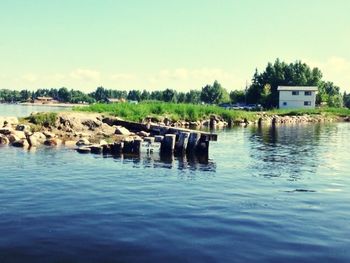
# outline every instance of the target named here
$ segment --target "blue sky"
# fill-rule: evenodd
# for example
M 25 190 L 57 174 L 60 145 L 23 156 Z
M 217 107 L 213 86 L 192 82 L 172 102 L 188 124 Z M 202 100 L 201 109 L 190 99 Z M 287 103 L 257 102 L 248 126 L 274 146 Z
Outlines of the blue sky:
M 332 81 L 344 90 L 350 91 L 350 17 L 347 12 L 350 8 L 350 1 L 344 0 L 321 1 L 311 0 L 306 1 L 268 0 L 263 1 L 247 0 L 130 0 L 126 1 L 108 0 L 0 0 L 0 88 L 23 89 L 47 88 L 64 86 L 86 91 L 90 91 L 101 85 L 107 88 L 124 89 L 145 89 L 149 90 L 171 88 L 181 91 L 200 88 L 216 79 L 228 90 L 241 89 L 251 78 L 256 68 L 263 70 L 267 63 L 278 58 L 287 62 L 302 60 L 310 65 L 319 67 L 324 74 L 325 79 Z

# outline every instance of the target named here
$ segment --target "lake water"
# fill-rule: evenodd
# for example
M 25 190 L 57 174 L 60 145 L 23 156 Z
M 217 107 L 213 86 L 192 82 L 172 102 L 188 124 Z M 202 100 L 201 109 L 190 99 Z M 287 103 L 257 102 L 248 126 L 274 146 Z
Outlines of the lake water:
M 211 144 L 208 162 L 201 163 L 183 158 L 169 158 L 165 160 L 158 157 L 142 156 L 138 158 L 114 157 L 95 155 L 81 155 L 69 149 L 38 148 L 35 152 L 7 147 L 0 148 L 1 169 L 0 174 L 0 262 L 350 262 L 350 170 L 349 153 L 350 123 L 334 123 L 334 124 L 282 126 L 275 128 L 240 127 L 230 130 L 219 132 L 219 141 Z
M 69 109 L 69 107 L 45 106 L 47 105 L 29 105 L 9 104 L 1 104 L 0 102 L 0 116 L 9 116 L 24 117 L 28 116 L 33 112 L 46 112 L 61 111 Z

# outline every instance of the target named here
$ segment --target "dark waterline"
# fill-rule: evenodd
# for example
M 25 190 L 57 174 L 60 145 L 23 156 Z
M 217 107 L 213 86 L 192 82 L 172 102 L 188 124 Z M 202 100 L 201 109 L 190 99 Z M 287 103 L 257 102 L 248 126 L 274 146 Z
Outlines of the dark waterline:
M 334 124 L 283 126 L 275 128 L 241 127 L 219 133 L 219 142 L 211 144 L 209 160 L 205 163 L 181 158 L 164 159 L 157 156 L 143 156 L 136 158 L 89 155 L 81 155 L 67 149 L 38 148 L 35 152 L 7 147 L 0 148 L 1 171 L 0 176 L 0 262 L 349 262 L 350 233 L 349 218 L 350 214 L 349 191 L 349 146 L 350 126 L 347 122 Z

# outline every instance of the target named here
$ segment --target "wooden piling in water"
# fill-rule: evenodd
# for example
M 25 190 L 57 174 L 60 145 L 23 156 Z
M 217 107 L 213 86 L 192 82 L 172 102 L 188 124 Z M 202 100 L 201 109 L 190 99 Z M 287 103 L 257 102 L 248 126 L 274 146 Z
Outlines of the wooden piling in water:
M 190 133 L 187 146 L 187 150 L 186 148 L 187 153 L 194 153 L 196 150 L 198 144 L 201 137 L 201 134 L 197 132 L 194 132 Z
M 175 134 L 166 134 L 162 142 L 161 148 L 161 152 L 166 154 L 173 153 L 175 148 L 176 136 Z
M 187 147 L 190 135 L 190 133 L 188 132 L 181 132 L 178 137 L 178 139 L 175 145 L 175 153 L 180 154 L 184 154 L 182 153 L 186 152 Z

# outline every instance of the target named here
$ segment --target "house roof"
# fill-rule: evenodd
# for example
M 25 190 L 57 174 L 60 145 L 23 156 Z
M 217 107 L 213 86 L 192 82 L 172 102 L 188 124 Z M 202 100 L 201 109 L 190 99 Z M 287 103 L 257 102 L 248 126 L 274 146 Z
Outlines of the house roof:
M 277 90 L 280 91 L 318 91 L 318 87 L 316 86 L 278 86 Z

